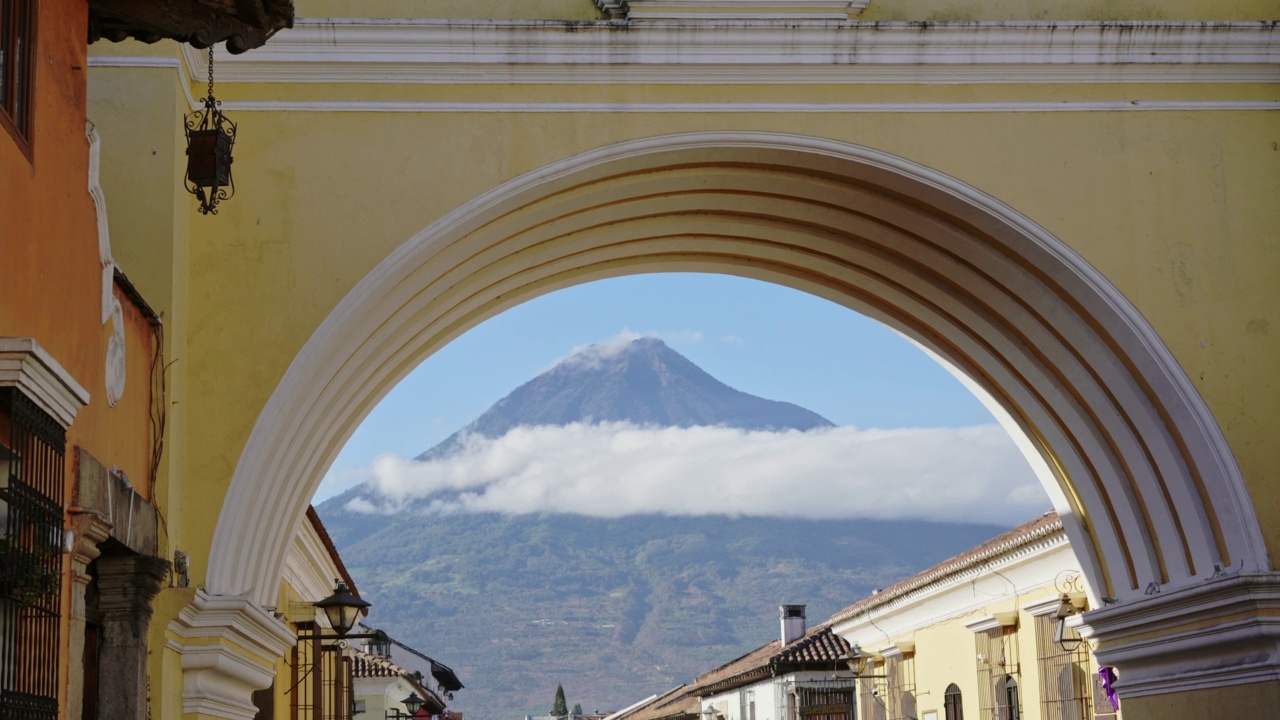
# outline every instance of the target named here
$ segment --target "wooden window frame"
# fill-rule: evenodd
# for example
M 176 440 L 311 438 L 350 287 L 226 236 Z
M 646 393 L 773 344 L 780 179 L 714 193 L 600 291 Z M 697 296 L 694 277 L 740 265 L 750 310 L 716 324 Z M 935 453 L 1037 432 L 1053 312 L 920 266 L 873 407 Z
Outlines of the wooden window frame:
M 38 12 L 39 2 L 35 0 L 0 0 L 0 52 L 5 52 L 4 63 L 0 70 L 3 75 L 3 95 L 0 99 L 0 124 L 9 134 L 27 159 L 31 162 L 34 133 L 34 120 L 36 57 L 35 49 L 38 35 Z M 26 25 L 21 27 L 15 19 L 25 11 Z M 14 47 L 21 47 L 21 61 L 11 54 Z M 8 18 L 8 27 L 4 27 L 4 18 Z

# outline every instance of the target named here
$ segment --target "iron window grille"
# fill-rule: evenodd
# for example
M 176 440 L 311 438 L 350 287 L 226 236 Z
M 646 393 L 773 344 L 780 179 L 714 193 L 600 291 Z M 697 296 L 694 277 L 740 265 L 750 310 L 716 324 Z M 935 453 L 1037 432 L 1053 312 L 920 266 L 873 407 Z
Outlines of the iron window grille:
M 4 524 L 0 534 L 0 717 L 27 720 L 55 720 L 58 716 L 58 694 L 63 526 L 65 428 L 16 389 L 0 387 L 0 521 Z
M 884 700 L 887 720 L 916 720 L 917 713 L 915 692 L 916 691 L 914 653 L 885 658 L 885 687 Z
M 1086 645 L 1082 644 L 1070 652 L 1065 651 L 1053 640 L 1057 622 L 1053 615 L 1036 616 L 1036 635 L 1042 716 L 1043 720 L 1086 720 L 1090 718 L 1093 688 L 1089 675 L 1089 652 Z M 1066 628 L 1064 632 L 1077 633 L 1074 629 Z
M 944 708 L 945 720 L 963 720 L 963 713 L 962 694 L 960 689 L 956 684 L 952 683 L 946 688 L 944 696 Z
M 15 139 L 24 152 L 29 154 L 29 145 L 32 109 L 32 89 L 34 74 L 33 52 L 36 22 L 36 0 L 0 0 L 0 126 L 4 126 Z
M 803 720 L 853 720 L 855 707 L 855 688 L 853 682 L 837 680 L 828 682 L 818 681 L 807 681 L 796 685 L 795 692 L 799 707 L 799 717 Z
M 874 677 L 862 677 L 858 679 L 859 693 L 859 720 L 887 720 L 887 709 L 884 700 L 885 688 L 883 679 Z M 867 665 L 867 675 L 875 676 L 875 664 L 872 660 Z
M 979 702 L 979 717 L 983 720 L 1021 720 L 1020 698 L 1016 679 L 1019 674 L 1018 645 L 1015 626 L 1003 626 L 975 633 Z
M 353 662 L 343 643 L 324 643 L 318 623 L 298 623 L 298 641 L 290 653 L 290 720 L 352 720 L 354 706 L 353 687 Z

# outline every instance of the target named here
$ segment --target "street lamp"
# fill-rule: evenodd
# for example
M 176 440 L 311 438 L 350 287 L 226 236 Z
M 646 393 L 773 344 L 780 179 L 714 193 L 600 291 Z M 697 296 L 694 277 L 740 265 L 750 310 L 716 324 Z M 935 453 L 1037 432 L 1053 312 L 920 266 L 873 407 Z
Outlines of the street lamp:
M 865 668 L 865 658 L 859 645 L 853 643 L 850 647 L 845 656 L 845 660 L 849 668 L 855 676 L 859 675 Z
M 411 692 L 410 695 L 401 701 L 408 711 L 410 716 L 415 716 L 425 702 L 423 698 L 417 696 L 416 692 Z
M 335 579 L 336 586 L 332 595 L 314 604 L 323 611 L 333 629 L 339 636 L 344 636 L 349 632 L 356 622 L 360 611 L 369 607 L 370 603 L 352 594 L 345 582 Z
M 1069 635 L 1066 623 L 1066 619 L 1077 612 L 1068 595 L 1063 593 L 1056 617 L 1056 624 L 1054 636 L 1054 641 L 1065 653 L 1074 653 L 1083 642 L 1083 638 L 1073 631 Z
M 235 188 L 231 173 L 232 151 L 236 138 L 237 127 L 221 110 L 221 103 L 213 95 L 213 47 L 209 46 L 208 95 L 203 100 L 203 108 L 187 114 L 184 121 L 187 144 L 187 170 L 184 183 L 187 190 L 198 198 L 200 214 L 217 214 L 217 203 L 234 195 Z

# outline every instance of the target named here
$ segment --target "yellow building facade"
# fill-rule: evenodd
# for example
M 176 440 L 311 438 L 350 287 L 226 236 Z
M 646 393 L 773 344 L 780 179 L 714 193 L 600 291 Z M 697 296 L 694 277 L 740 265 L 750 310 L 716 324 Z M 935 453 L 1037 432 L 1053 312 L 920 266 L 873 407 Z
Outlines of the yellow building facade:
M 1050 513 L 874 594 L 834 615 L 830 626 L 854 647 L 850 654 L 861 658 L 858 720 L 958 720 L 965 717 L 1035 720 L 1118 720 L 1123 709 L 1112 706 L 1089 645 L 1071 625 L 1063 630 L 1064 645 L 1056 641 L 1058 615 L 1064 595 L 1069 601 L 1072 625 L 1088 607 L 1082 574 L 1055 514 Z
M 30 134 L 0 133 L 1 337 L 35 340 L 89 393 L 83 412 L 67 422 L 70 443 L 122 468 L 164 522 L 153 556 L 185 559 L 190 585 L 157 590 L 147 664 L 154 716 L 252 718 L 251 693 L 270 684 L 293 640 L 278 594 L 289 548 L 325 470 L 361 418 L 420 360 L 489 316 L 557 288 L 632 272 L 727 272 L 802 289 L 878 319 L 908 335 L 971 385 L 1015 436 L 1050 494 L 1094 597 L 1086 622 L 1102 661 L 1120 667 L 1128 719 L 1269 708 L 1280 702 L 1280 650 L 1273 630 L 1280 499 L 1271 440 L 1280 428 L 1280 334 L 1273 332 L 1280 222 L 1280 38 L 1272 2 L 1140 2 L 720 0 L 439 0 L 435 2 L 298 0 L 293 30 L 259 28 L 260 49 L 215 56 L 215 93 L 236 123 L 235 196 L 204 217 L 184 190 L 183 118 L 207 92 L 206 55 L 184 43 L 88 42 L 89 9 L 71 0 L 40 4 Z M 126 348 L 127 388 L 148 387 L 161 367 L 162 440 L 151 438 L 147 400 L 118 452 L 102 366 L 114 326 L 102 320 L 104 256 L 164 327 L 158 353 Z M 96 196 L 84 121 L 96 132 Z M 76 631 L 59 631 L 69 655 Z M 109 228 L 108 256 L 97 240 Z

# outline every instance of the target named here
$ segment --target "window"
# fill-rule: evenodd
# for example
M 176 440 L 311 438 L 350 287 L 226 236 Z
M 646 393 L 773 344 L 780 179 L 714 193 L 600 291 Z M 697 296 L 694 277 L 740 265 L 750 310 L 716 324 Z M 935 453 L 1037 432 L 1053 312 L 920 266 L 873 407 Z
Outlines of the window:
M 1088 671 L 1089 657 L 1087 646 L 1082 644 L 1073 652 L 1064 651 L 1054 640 L 1056 617 L 1051 614 L 1036 616 L 1036 632 L 1042 713 L 1043 720 L 1086 720 L 1090 717 L 1092 689 Z M 1068 633 L 1076 634 L 1074 629 L 1066 629 Z
M 14 387 L 0 388 L 0 582 L 0 716 L 55 720 L 58 716 L 61 577 L 62 562 L 65 428 Z
M 35 35 L 35 0 L 0 0 L 0 122 L 15 138 L 25 150 L 29 147 L 31 116 L 31 91 L 34 73 L 33 52 L 33 42 Z
M 1019 689 L 1017 680 L 1011 675 L 1005 675 L 998 681 L 996 690 L 997 706 L 997 719 L 1002 720 L 1021 720 Z
M 916 715 L 915 690 L 914 653 L 889 656 L 885 657 L 885 686 L 884 701 L 886 712 L 886 720 L 914 720 Z
M 946 688 L 944 698 L 944 704 L 945 720 L 963 720 L 962 698 L 961 691 L 957 685 L 953 683 Z
M 1016 625 L 994 627 L 975 632 L 979 701 L 979 717 L 983 720 L 1020 720 L 1021 716 L 1016 676 L 1019 672 L 1018 648 Z
M 886 720 L 887 712 L 882 684 L 878 679 L 871 677 L 859 677 L 858 682 L 860 691 L 858 701 L 859 705 L 858 716 L 860 720 Z M 877 663 L 868 661 L 866 668 L 866 675 L 876 675 Z
M 353 708 L 353 671 L 352 660 L 340 643 L 323 644 L 319 626 L 314 623 L 298 623 L 298 641 L 293 649 L 290 660 L 290 720 L 351 720 Z

